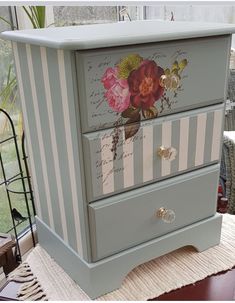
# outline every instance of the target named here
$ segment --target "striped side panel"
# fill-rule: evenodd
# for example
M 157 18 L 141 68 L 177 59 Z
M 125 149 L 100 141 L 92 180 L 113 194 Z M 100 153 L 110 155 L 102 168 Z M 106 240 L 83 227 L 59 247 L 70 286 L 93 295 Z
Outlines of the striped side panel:
M 49 136 L 47 143 L 47 151 L 51 146 L 51 157 L 54 167 L 54 177 L 55 183 L 53 186 L 55 193 L 54 194 L 54 199 L 57 199 L 58 203 L 58 207 L 59 213 L 56 215 L 60 217 L 60 220 L 56 220 L 62 228 L 62 237 L 68 244 L 68 238 L 67 221 L 65 213 L 64 200 L 65 197 L 62 183 L 60 163 L 59 159 L 58 148 L 56 137 L 55 121 L 54 117 L 51 92 L 49 77 L 47 60 L 46 59 L 46 49 L 44 48 L 37 49 L 38 53 L 37 54 L 37 58 L 34 58 L 34 65 L 38 57 L 40 58 L 41 66 L 37 66 L 37 78 L 39 75 L 39 70 L 42 75 L 42 80 L 38 82 L 43 82 L 45 95 L 45 100 L 43 104 L 47 111 L 48 132 Z M 42 97 L 41 100 L 39 104 L 43 103 L 42 102 Z M 51 182 L 53 182 L 53 178 L 52 176 Z M 46 134 L 44 131 L 44 138 Z M 52 170 L 51 168 L 50 172 L 51 174 Z M 55 196 L 56 192 L 58 196 Z
M 30 45 L 26 44 L 27 63 L 29 72 L 29 78 L 32 95 L 32 99 L 34 110 L 34 114 L 36 123 L 36 127 L 38 140 L 40 152 L 40 158 L 42 166 L 44 185 L 47 201 L 47 206 L 48 210 L 49 220 L 50 227 L 54 230 L 55 230 L 54 223 L 51 194 L 50 190 L 48 174 L 47 169 L 47 164 L 46 159 L 44 142 L 42 132 L 38 103 L 38 99 L 37 97 L 35 80 L 33 68 L 33 64 L 31 52 Z
M 64 124 L 63 103 L 61 92 L 57 52 L 56 50 L 48 48 L 40 47 L 40 55 L 43 67 L 43 82 L 45 87 L 46 103 L 47 103 L 44 108 L 48 108 L 47 113 L 49 121 L 48 134 L 50 134 L 50 128 L 53 136 L 53 129 L 52 122 L 53 120 L 55 131 L 56 141 L 59 163 L 57 164 L 60 169 L 60 176 L 57 180 L 61 179 L 62 185 L 63 199 L 66 223 L 67 224 L 68 244 L 77 252 L 77 244 L 75 234 L 76 234 L 75 225 L 72 197 L 69 169 L 67 147 Z M 54 195 L 59 193 L 58 188 L 60 184 L 55 180 L 56 184 L 54 184 L 52 179 L 50 185 L 54 188 Z M 53 170 L 54 156 L 53 154 L 50 162 L 48 170 Z M 61 217 L 57 217 L 58 224 L 62 224 Z M 50 145 L 53 143 L 50 139 Z M 60 208 L 58 204 L 57 206 L 58 210 Z M 53 151 L 55 147 L 51 147 Z
M 19 57 L 18 46 L 16 42 L 12 42 L 16 71 L 17 79 L 19 90 L 21 102 L 22 106 L 21 107 L 23 113 L 24 121 L 24 127 L 26 135 L 27 146 L 29 153 L 30 169 L 32 176 L 32 185 L 34 190 L 35 204 L 37 215 L 41 218 L 42 218 L 42 214 L 41 203 L 40 204 L 41 197 L 39 196 L 39 192 L 38 183 L 39 179 L 36 173 L 36 166 L 34 160 L 31 137 L 32 137 L 32 128 L 30 128 L 28 118 L 26 107 L 26 97 L 24 92 L 23 81 L 22 77 L 23 77 L 20 65 L 20 61 Z
M 58 234 L 69 245 L 82 256 L 83 252 L 79 212 L 79 208 L 83 201 L 82 194 L 78 192 L 78 188 L 81 188 L 79 177 L 80 173 L 77 163 L 79 161 L 78 156 L 76 120 L 76 115 L 74 107 L 74 103 L 75 99 L 72 78 L 72 71 L 69 51 L 65 54 L 63 51 L 29 45 L 13 43 L 16 65 L 18 81 L 24 118 L 26 137 L 29 153 L 30 165 L 33 182 L 35 200 L 37 212 L 40 218 Z
M 62 97 L 63 115 L 65 133 L 67 152 L 67 159 L 69 167 L 69 172 L 71 188 L 74 217 L 75 227 L 76 231 L 75 235 L 77 244 L 77 249 L 78 253 L 82 256 L 83 252 L 81 236 L 81 230 L 79 212 L 78 203 L 77 180 L 77 176 L 75 170 L 74 146 L 73 145 L 71 126 L 71 113 L 69 107 L 69 103 L 67 86 L 65 65 L 64 52 L 63 50 L 57 50 L 57 57 L 58 63 L 59 73 L 60 93 Z M 82 203 L 82 201 L 79 202 Z

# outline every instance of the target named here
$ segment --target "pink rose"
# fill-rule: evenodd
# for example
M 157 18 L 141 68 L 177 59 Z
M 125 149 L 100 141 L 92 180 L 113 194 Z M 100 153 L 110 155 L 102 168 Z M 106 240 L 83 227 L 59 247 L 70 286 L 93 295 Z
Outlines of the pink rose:
M 130 94 L 127 80 L 119 79 L 120 80 L 116 80 L 116 81 L 113 85 L 105 94 L 105 96 L 107 100 L 109 105 L 114 111 L 118 112 L 122 112 L 128 108 L 130 104 Z
M 101 80 L 103 84 L 105 89 L 107 89 L 111 88 L 118 79 L 117 78 L 117 68 L 107 68 L 107 69 L 104 74 Z

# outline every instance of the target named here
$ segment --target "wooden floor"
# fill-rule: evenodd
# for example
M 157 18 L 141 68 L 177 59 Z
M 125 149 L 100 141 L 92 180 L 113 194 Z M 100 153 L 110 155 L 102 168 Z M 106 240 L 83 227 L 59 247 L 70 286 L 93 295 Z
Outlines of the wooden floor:
M 164 294 L 152 300 L 155 301 L 159 300 L 162 301 L 185 301 L 183 300 L 192 301 L 197 300 L 218 301 L 218 300 L 222 301 L 231 300 L 229 301 L 235 300 L 235 267 L 232 270 L 221 273 L 207 278 L 194 284 L 186 286 L 171 292 L 167 294 Z

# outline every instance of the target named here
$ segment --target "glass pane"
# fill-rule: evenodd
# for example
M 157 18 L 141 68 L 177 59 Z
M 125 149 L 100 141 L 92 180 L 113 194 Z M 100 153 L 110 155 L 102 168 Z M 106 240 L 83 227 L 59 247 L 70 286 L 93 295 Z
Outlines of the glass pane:
M 70 6 L 55 6 L 53 8 L 54 14 L 55 26 L 64 26 L 84 24 L 102 23 L 106 23 L 115 22 L 118 20 L 117 15 L 117 6 L 83 6 L 85 7 L 80 6 L 76 7 Z

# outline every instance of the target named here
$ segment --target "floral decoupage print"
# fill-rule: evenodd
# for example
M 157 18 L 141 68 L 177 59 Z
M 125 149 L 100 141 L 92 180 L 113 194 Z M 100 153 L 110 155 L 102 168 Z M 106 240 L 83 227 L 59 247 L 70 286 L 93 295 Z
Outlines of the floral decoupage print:
M 139 54 L 130 54 L 123 58 L 113 67 L 108 67 L 105 72 L 101 80 L 105 90 L 104 96 L 110 108 L 114 111 L 121 114 L 116 122 L 116 125 L 124 124 L 125 134 L 125 140 L 135 135 L 138 131 L 140 127 L 140 121 L 143 119 L 157 118 L 158 114 L 163 112 L 165 107 L 170 108 L 172 102 L 168 95 L 169 90 L 174 92 L 173 98 L 177 96 L 177 91 L 181 89 L 181 75 L 188 63 L 187 59 L 184 59 L 179 62 L 178 61 L 174 61 L 171 67 L 160 67 L 156 61 L 142 58 Z M 113 147 L 114 157 L 116 156 L 115 147 L 118 141 L 118 125 L 113 137 Z M 123 119 L 122 123 L 119 122 Z

